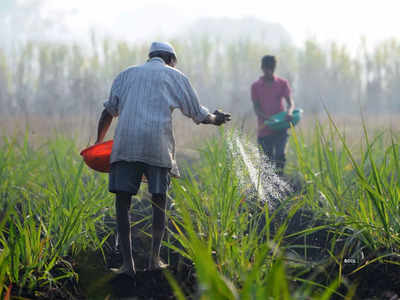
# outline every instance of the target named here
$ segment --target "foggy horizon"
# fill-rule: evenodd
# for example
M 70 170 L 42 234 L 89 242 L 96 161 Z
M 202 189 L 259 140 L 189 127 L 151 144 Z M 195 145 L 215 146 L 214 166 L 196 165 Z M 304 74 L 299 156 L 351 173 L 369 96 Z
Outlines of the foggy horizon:
M 370 113 L 398 113 L 399 78 L 400 36 L 396 28 L 400 28 L 400 19 L 394 17 L 396 2 L 383 0 L 378 7 L 370 2 L 353 1 L 345 5 L 342 0 L 333 5 L 322 4 L 318 1 L 310 0 L 300 4 L 285 0 L 280 2 L 260 5 L 254 1 L 247 1 L 246 6 L 228 5 L 225 1 L 213 3 L 207 0 L 200 4 L 176 0 L 166 3 L 150 1 L 145 4 L 115 2 L 71 1 L 66 5 L 63 1 L 35 0 L 4 0 L 0 6 L 0 40 L 0 102 L 5 104 L 2 114 L 36 114 L 68 116 L 100 109 L 115 75 L 129 66 L 142 63 L 147 59 L 150 42 L 154 40 L 168 40 L 177 48 L 178 68 L 190 78 L 204 105 L 214 105 L 217 98 L 219 107 L 230 110 L 240 116 L 250 116 L 252 112 L 249 91 L 251 84 L 261 76 L 260 58 L 268 53 L 278 56 L 277 74 L 289 81 L 297 105 L 310 113 L 323 111 L 321 101 L 334 113 L 355 113 L 363 106 Z
M 25 40 L 36 39 L 87 42 L 92 31 L 98 36 L 133 42 L 149 42 L 155 39 L 169 40 L 187 35 L 200 20 L 227 20 L 233 22 L 239 22 L 249 19 L 257 20 L 261 24 L 271 24 L 282 28 L 290 37 L 291 42 L 297 47 L 303 47 L 306 40 L 313 39 L 323 44 L 334 42 L 345 46 L 354 53 L 363 38 L 370 49 L 383 40 L 400 37 L 400 21 L 395 15 L 400 5 L 397 1 L 389 0 L 380 1 L 380 6 L 368 1 L 352 1 L 348 3 L 341 0 L 329 5 L 326 1 L 309 0 L 299 4 L 289 0 L 268 4 L 260 4 L 255 1 L 248 1 L 242 6 L 229 4 L 225 1 L 213 2 L 206 0 L 199 4 L 177 0 L 165 2 L 155 1 L 147 1 L 145 5 L 132 2 L 124 3 L 117 0 L 110 3 L 70 0 L 68 4 L 62 1 L 36 0 L 5 0 L 0 6 L 1 25 L 0 34 L 4 40 Z

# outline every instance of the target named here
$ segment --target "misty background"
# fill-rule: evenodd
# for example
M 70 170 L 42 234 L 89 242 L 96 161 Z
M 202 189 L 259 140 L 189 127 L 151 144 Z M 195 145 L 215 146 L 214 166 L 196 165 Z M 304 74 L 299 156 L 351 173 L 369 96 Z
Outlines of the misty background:
M 331 39 L 327 40 L 311 33 L 301 39 L 279 22 L 266 20 L 254 11 L 254 15 L 230 16 L 207 14 L 193 7 L 193 15 L 174 6 L 158 3 L 107 12 L 106 8 L 97 12 L 94 1 L 91 5 L 56 7 L 53 2 L 44 0 L 0 0 L 0 117 L 28 121 L 37 118 L 97 118 L 108 95 L 113 78 L 121 71 L 129 66 L 146 62 L 150 41 L 157 40 L 172 42 L 178 54 L 178 68 L 187 75 L 198 92 L 202 104 L 212 109 L 220 108 L 232 112 L 236 117 L 254 118 L 250 97 L 250 85 L 261 76 L 260 63 L 261 57 L 266 54 L 276 55 L 278 59 L 277 74 L 289 80 L 296 106 L 302 108 L 309 114 L 322 112 L 324 103 L 330 112 L 337 114 L 359 113 L 360 108 L 371 114 L 398 114 L 400 109 L 400 34 L 382 35 L 383 39 L 374 39 L 372 44 L 369 35 L 349 36 L 349 42 Z M 81 14 L 90 8 L 93 14 Z

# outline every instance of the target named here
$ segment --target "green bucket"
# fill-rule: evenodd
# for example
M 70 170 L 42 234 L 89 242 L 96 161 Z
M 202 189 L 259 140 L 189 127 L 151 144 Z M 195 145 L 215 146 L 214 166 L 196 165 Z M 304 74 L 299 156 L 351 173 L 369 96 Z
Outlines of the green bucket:
M 293 126 L 297 125 L 301 118 L 303 113 L 303 109 L 296 109 L 294 110 L 293 111 L 293 117 L 291 121 L 287 121 L 286 118 L 287 112 L 285 111 L 272 115 L 268 120 L 264 121 L 264 124 L 268 126 L 271 130 L 282 130 L 287 129 Z

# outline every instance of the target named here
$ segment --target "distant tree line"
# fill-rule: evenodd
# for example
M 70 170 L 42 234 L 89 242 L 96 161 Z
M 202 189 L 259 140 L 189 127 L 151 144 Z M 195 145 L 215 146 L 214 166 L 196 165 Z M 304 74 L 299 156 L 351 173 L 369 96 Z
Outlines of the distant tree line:
M 323 46 L 314 40 L 307 40 L 302 48 L 286 45 L 271 50 L 266 43 L 243 39 L 232 42 L 222 42 L 217 39 L 203 37 L 190 40 L 171 40 L 178 53 L 178 68 L 188 75 L 199 94 L 202 102 L 211 107 L 227 109 L 235 113 L 249 113 L 252 109 L 250 101 L 250 84 L 261 76 L 260 59 L 264 54 L 275 54 L 278 58 L 278 74 L 288 79 L 293 89 L 293 96 L 297 105 L 311 112 L 320 112 L 323 108 L 323 102 L 331 112 L 339 113 L 359 111 L 361 105 L 366 112 L 400 112 L 400 40 L 391 39 L 383 42 L 368 52 L 365 42 L 361 42 L 357 53 L 352 55 L 344 46 L 332 43 L 328 46 Z M 0 114 L 7 115 L 35 114 L 65 116 L 98 112 L 102 108 L 101 104 L 107 97 L 110 86 L 115 75 L 129 66 L 142 63 L 147 60 L 148 43 L 135 44 L 107 39 L 97 40 L 93 34 L 90 47 L 70 43 L 40 42 L 26 42 L 13 51 L 6 51 L 0 48 Z

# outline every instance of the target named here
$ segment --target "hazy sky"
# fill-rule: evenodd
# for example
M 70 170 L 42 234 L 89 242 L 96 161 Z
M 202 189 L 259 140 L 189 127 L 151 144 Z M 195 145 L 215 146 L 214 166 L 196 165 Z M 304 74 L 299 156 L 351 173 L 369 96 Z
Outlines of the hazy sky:
M 236 18 L 254 16 L 264 21 L 281 23 L 288 31 L 299 46 L 306 37 L 316 37 L 319 41 L 336 40 L 350 45 L 358 43 L 363 34 L 370 43 L 389 37 L 400 37 L 400 0 L 300 0 L 259 1 L 249 0 L 242 1 L 212 0 L 190 1 L 180 0 L 158 1 L 114 0 L 110 1 L 88 0 L 52 0 L 47 5 L 48 12 L 55 10 L 70 10 L 74 11 L 67 19 L 68 24 L 75 32 L 81 32 L 94 27 L 102 32 L 114 34 L 120 37 L 134 39 L 141 38 L 159 33 L 168 36 L 180 31 L 183 27 L 198 18 L 207 16 L 216 17 L 231 17 Z

